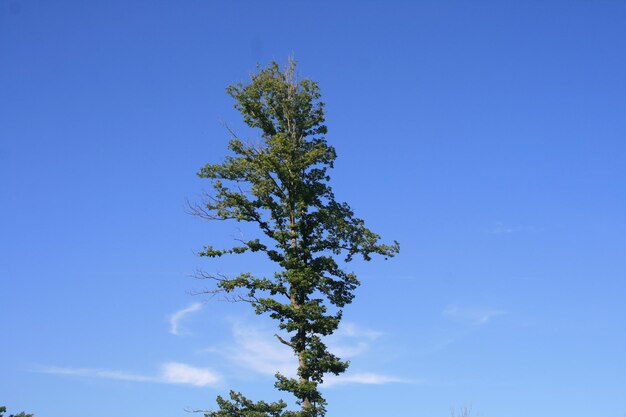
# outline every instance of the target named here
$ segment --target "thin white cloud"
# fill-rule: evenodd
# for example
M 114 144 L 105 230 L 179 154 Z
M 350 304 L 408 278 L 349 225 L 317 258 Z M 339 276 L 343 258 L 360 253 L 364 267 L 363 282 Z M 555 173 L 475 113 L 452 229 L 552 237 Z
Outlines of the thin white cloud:
M 351 322 L 343 322 L 335 333 L 336 336 L 342 336 L 356 338 L 365 338 L 371 340 L 377 339 L 383 335 L 383 333 L 378 331 L 361 327 Z
M 161 365 L 160 372 L 155 376 L 136 374 L 123 371 L 91 368 L 51 367 L 38 368 L 37 372 L 58 375 L 78 376 L 83 377 L 109 379 L 127 381 L 190 385 L 199 387 L 216 385 L 221 379 L 219 375 L 208 369 L 204 368 L 197 368 L 186 364 L 175 362 L 170 362 Z
M 45 367 L 37 370 L 38 372 L 50 374 L 87 377 L 119 380 L 141 382 L 154 382 L 154 377 L 130 373 L 122 371 L 88 368 L 79 368 L 57 367 Z
M 362 327 L 350 322 L 343 322 L 335 333 L 328 338 L 328 346 L 330 351 L 339 357 L 349 359 L 363 354 L 369 350 L 370 346 L 375 340 L 380 338 L 383 334 L 382 332 Z
M 241 321 L 233 321 L 232 328 L 234 342 L 233 346 L 222 351 L 231 362 L 252 372 L 268 376 L 272 376 L 279 372 L 288 377 L 295 377 L 297 369 L 297 360 L 291 349 L 278 341 L 273 335 L 271 330 L 251 326 Z M 350 358 L 363 353 L 368 350 L 371 341 L 380 337 L 382 333 L 369 329 L 362 328 L 350 323 L 346 323 L 332 336 L 334 340 L 329 342 L 329 350 L 342 358 Z M 325 387 L 348 384 L 372 384 L 405 383 L 410 381 L 398 377 L 373 373 L 356 373 L 340 376 L 328 375 L 324 383 Z M 208 352 L 216 352 L 215 348 L 210 348 Z
M 235 346 L 227 350 L 227 356 L 235 363 L 251 370 L 257 373 L 273 376 L 276 372 L 292 377 L 296 375 L 297 361 L 290 348 L 278 342 L 276 338 L 272 336 L 271 331 L 260 331 L 256 328 L 245 324 L 239 321 L 234 321 L 232 329 Z
M 204 368 L 197 368 L 183 363 L 171 362 L 162 365 L 161 374 L 159 378 L 161 382 L 173 384 L 183 384 L 201 387 L 214 385 L 220 381 L 220 377 L 215 373 L 208 369 Z
M 363 354 L 369 350 L 370 344 L 366 342 L 347 343 L 345 342 L 341 343 L 339 342 L 329 341 L 328 346 L 330 352 L 331 352 L 340 358 L 347 359 L 353 358 Z
M 502 222 L 496 222 L 493 227 L 487 230 L 487 233 L 500 235 L 505 234 L 509 234 L 523 232 L 530 232 L 528 233 L 538 232 L 539 230 L 536 226 L 528 226 L 516 225 L 518 226 L 507 225 Z
M 507 314 L 507 312 L 503 310 L 483 308 L 463 308 L 456 305 L 449 305 L 444 309 L 442 313 L 444 317 L 455 320 L 467 322 L 474 325 L 484 325 L 491 321 L 493 318 Z
M 341 376 L 330 375 L 326 377 L 323 386 L 328 387 L 346 384 L 355 384 L 378 385 L 393 383 L 411 383 L 412 381 L 394 376 L 374 373 L 354 373 L 356 374 L 339 375 Z
M 443 309 L 440 315 L 449 320 L 462 325 L 460 326 L 446 327 L 438 332 L 429 343 L 430 346 L 423 352 L 428 354 L 440 351 L 455 343 L 473 333 L 480 330 L 497 317 L 509 314 L 507 311 L 499 309 L 480 307 L 462 307 L 455 304 L 450 304 Z
M 170 327 L 169 332 L 174 335 L 180 335 L 180 321 L 186 316 L 202 309 L 202 303 L 196 302 L 191 304 L 187 307 L 178 311 L 177 311 L 169 316 L 169 321 Z
M 277 371 L 288 376 L 296 376 L 297 361 L 291 349 L 281 343 L 273 336 L 272 331 L 267 329 L 259 330 L 240 321 L 234 321 L 232 328 L 235 346 L 228 350 L 228 356 L 234 362 L 264 375 L 274 375 Z M 341 358 L 352 358 L 365 352 L 369 349 L 370 342 L 380 337 L 383 333 L 360 327 L 352 323 L 344 323 L 328 341 L 329 350 Z

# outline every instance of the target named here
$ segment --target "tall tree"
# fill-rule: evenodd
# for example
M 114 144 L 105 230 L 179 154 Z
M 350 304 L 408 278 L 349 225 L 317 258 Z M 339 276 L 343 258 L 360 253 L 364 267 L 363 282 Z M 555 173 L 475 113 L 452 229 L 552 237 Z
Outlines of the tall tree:
M 320 99 L 318 84 L 310 79 L 298 79 L 295 71 L 296 63 L 292 59 L 283 71 L 275 61 L 251 76 L 250 83 L 228 86 L 227 93 L 236 100 L 235 106 L 248 126 L 260 130 L 262 140 L 260 144 L 248 144 L 234 134 L 229 143 L 230 154 L 222 163 L 208 164 L 199 171 L 198 176 L 211 180 L 213 188 L 202 203 L 192 206 L 192 213 L 209 220 L 230 220 L 253 223 L 259 230 L 261 237 L 249 240 L 240 239 L 237 246 L 225 249 L 206 246 L 199 256 L 213 257 L 250 252 L 262 253 L 279 268 L 273 277 L 258 277 L 248 272 L 232 277 L 199 273 L 200 278 L 214 279 L 217 285 L 208 293 L 224 293 L 233 300 L 248 302 L 258 314 L 267 314 L 278 322 L 278 327 L 289 336 L 277 336 L 277 341 L 291 348 L 298 361 L 297 377 L 293 378 L 277 373 L 275 387 L 293 394 L 300 409 L 296 411 L 287 410 L 287 404 L 282 400 L 271 403 L 250 401 L 240 393 L 231 391 L 230 399 L 216 398 L 220 410 L 207 413 L 206 417 L 321 417 L 325 415 L 326 403 L 318 388 L 327 373 L 338 375 L 346 370 L 349 364 L 328 351 L 322 339 L 338 329 L 344 307 L 352 301 L 359 282 L 355 274 L 344 270 L 341 264 L 351 261 L 357 255 L 368 261 L 374 253 L 389 258 L 399 252 L 399 244 L 387 245 L 379 243 L 379 236 L 368 229 L 347 204 L 337 201 L 329 184 L 329 172 L 336 158 L 335 149 L 327 144 L 325 137 L 324 103 Z

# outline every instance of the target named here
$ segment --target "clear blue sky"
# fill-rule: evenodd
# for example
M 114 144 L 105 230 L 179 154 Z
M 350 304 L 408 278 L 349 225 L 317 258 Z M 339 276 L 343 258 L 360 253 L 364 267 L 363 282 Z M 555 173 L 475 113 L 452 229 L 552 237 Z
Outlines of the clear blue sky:
M 240 119 L 224 89 L 230 83 L 246 80 L 257 64 L 295 54 L 301 74 L 319 81 L 327 105 L 328 139 L 339 151 L 333 182 L 337 197 L 350 203 L 374 231 L 403 245 L 397 259 L 353 264 L 364 282 L 331 346 L 353 362 L 349 373 L 326 388 L 330 417 L 445 417 L 453 405 L 471 404 L 485 417 L 623 417 L 626 409 L 626 3 L 618 1 L 443 2 L 303 1 L 78 1 L 0 0 L 0 333 L 0 401 L 12 411 L 28 410 L 38 417 L 183 417 L 185 408 L 211 408 L 216 395 L 234 387 L 257 399 L 276 399 L 271 373 L 293 365 L 272 337 L 272 322 L 250 314 L 246 307 L 187 295 L 201 285 L 188 276 L 199 267 L 211 272 L 269 271 L 264 259 L 253 257 L 205 261 L 193 254 L 205 244 L 226 245 L 239 233 L 235 225 L 205 223 L 184 213 L 186 198 L 193 199 L 209 186 L 194 175 L 202 165 L 224 158 L 228 136 L 220 121 L 237 125 Z

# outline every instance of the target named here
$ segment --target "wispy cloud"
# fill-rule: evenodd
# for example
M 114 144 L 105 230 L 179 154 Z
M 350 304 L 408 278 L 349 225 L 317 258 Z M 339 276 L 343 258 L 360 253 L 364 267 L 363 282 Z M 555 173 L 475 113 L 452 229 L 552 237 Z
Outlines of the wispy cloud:
M 90 368 L 50 367 L 44 367 L 35 371 L 49 374 L 109 379 L 127 381 L 190 385 L 200 387 L 216 385 L 221 379 L 219 375 L 208 369 L 195 367 L 182 363 L 172 362 L 161 364 L 160 372 L 154 376 L 131 373 L 125 371 Z
M 509 234 L 523 232 L 531 233 L 539 231 L 538 227 L 525 225 L 507 225 L 502 222 L 496 222 L 493 227 L 486 230 L 487 233 L 500 235 L 505 234 Z
M 184 384 L 202 387 L 203 386 L 216 385 L 220 380 L 219 375 L 208 369 L 204 368 L 197 368 L 186 364 L 174 362 L 170 362 L 163 365 L 161 370 L 161 374 L 159 378 L 160 382 L 163 382 L 173 384 Z
M 251 326 L 241 321 L 233 321 L 232 328 L 234 344 L 230 348 L 223 350 L 211 348 L 206 351 L 211 352 L 220 352 L 226 355 L 231 362 L 255 373 L 271 376 L 278 372 L 288 377 L 295 377 L 297 369 L 297 360 L 290 348 L 280 343 L 273 335 L 271 330 Z M 363 328 L 351 323 L 345 323 L 332 337 L 328 342 L 330 351 L 342 358 L 351 358 L 367 351 L 371 342 L 382 336 L 381 332 Z M 410 382 L 405 379 L 393 376 L 373 373 L 355 373 L 339 376 L 329 375 L 324 383 L 324 387 L 346 384 L 382 384 L 404 382 Z
M 177 311 L 169 316 L 169 321 L 170 327 L 169 332 L 174 335 L 180 335 L 180 321 L 186 316 L 202 309 L 202 303 L 196 302 L 191 304 L 187 307 L 178 311 Z
M 486 308 L 463 308 L 456 305 L 449 305 L 443 310 L 442 315 L 450 319 L 466 322 L 475 325 L 482 325 L 486 324 L 496 317 L 501 316 L 508 313 L 506 311 L 502 310 Z
M 343 322 L 335 333 L 328 338 L 328 342 L 329 350 L 341 358 L 353 358 L 368 351 L 372 343 L 383 335 L 382 332 L 362 327 L 352 322 Z
M 440 351 L 468 336 L 483 329 L 483 327 L 492 321 L 497 317 L 509 314 L 506 310 L 482 307 L 469 307 L 450 304 L 444 308 L 440 315 L 446 319 L 457 324 L 452 326 L 448 325 L 437 329 L 436 334 L 432 335 L 427 347 L 424 351 L 425 355 Z
M 153 377 L 121 371 L 101 369 L 87 368 L 54 367 L 44 367 L 36 370 L 38 372 L 50 374 L 87 377 L 119 380 L 141 382 L 154 382 L 155 378 Z
M 325 387 L 329 387 L 346 384 L 355 384 L 378 385 L 393 383 L 409 383 L 416 382 L 410 380 L 394 376 L 374 373 L 356 373 L 354 374 L 349 374 L 337 376 L 331 375 L 325 378 L 323 385 Z
M 240 321 L 234 321 L 232 328 L 234 342 L 234 346 L 227 350 L 227 355 L 231 361 L 239 365 L 261 374 L 273 376 L 277 371 L 287 376 L 296 376 L 297 362 L 290 348 L 280 343 L 272 335 L 271 331 L 261 331 Z
M 356 338 L 364 338 L 369 340 L 373 340 L 377 339 L 383 335 L 382 332 L 366 328 L 361 327 L 351 322 L 343 322 L 337 330 L 334 335 L 338 336 L 342 336 Z

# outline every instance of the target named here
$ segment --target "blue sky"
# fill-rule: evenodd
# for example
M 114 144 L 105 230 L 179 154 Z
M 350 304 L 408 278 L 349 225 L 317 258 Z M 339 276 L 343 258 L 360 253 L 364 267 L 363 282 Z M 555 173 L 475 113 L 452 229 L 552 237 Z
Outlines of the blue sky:
M 349 203 L 374 231 L 403 245 L 397 259 L 352 265 L 364 282 L 330 346 L 353 362 L 348 374 L 326 386 L 330 417 L 448 417 L 450 407 L 470 404 L 485 417 L 622 417 L 626 412 L 626 143 L 626 25 L 626 4 L 618 1 L 443 2 L 305 1 L 228 2 L 187 0 L 81 2 L 30 0 L 0 0 L 0 257 L 0 376 L 0 400 L 12 411 L 27 410 L 39 417 L 172 417 L 189 415 L 184 409 L 212 408 L 215 396 L 233 387 L 256 399 L 276 400 L 271 373 L 293 369 L 289 356 L 272 337 L 272 323 L 242 306 L 187 295 L 201 285 L 189 276 L 198 268 L 222 273 L 272 271 L 263 259 L 250 256 L 207 261 L 193 255 L 204 244 L 227 245 L 238 232 L 236 225 L 205 223 L 184 213 L 186 198 L 193 199 L 209 186 L 194 175 L 201 166 L 224 158 L 228 136 L 221 121 L 238 126 L 240 119 L 224 89 L 230 83 L 246 80 L 257 64 L 295 54 L 301 74 L 319 81 L 327 106 L 328 138 L 339 154 L 332 180 L 337 197 Z

